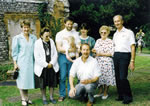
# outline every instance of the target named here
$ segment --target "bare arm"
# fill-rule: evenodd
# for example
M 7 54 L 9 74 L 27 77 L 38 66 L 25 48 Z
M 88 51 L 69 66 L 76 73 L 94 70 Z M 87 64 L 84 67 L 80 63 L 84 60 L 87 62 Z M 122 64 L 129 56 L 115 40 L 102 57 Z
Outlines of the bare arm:
M 74 77 L 70 75 L 69 78 L 70 88 L 69 95 L 70 97 L 74 97 L 76 92 L 76 90 L 73 83 L 74 81 Z
M 97 53 L 95 49 L 92 49 L 92 52 L 97 54 L 95 55 L 98 56 L 105 56 L 108 57 L 113 55 L 110 53 Z
M 56 42 L 56 45 L 58 52 L 63 53 L 65 53 L 65 49 L 62 47 L 62 43 L 60 42 Z
M 73 61 L 69 55 L 68 51 L 66 51 L 66 56 L 69 61 L 73 62 Z
M 113 55 L 110 53 L 96 53 L 96 56 L 105 56 L 108 57 Z
M 133 72 L 134 70 L 135 66 L 134 62 L 135 64 L 135 44 L 132 44 L 131 47 L 131 55 L 130 68 Z
M 100 77 L 96 77 L 92 79 L 82 80 L 79 82 L 83 84 L 88 84 L 96 82 L 99 78 Z
M 14 70 L 20 69 L 19 68 L 16 61 L 14 61 Z

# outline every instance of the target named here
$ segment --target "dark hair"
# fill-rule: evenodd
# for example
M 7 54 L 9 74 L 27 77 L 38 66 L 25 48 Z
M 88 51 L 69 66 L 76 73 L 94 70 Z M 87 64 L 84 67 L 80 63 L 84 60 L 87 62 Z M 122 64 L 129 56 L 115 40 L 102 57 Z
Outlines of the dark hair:
M 47 27 L 43 27 L 45 28 L 42 28 L 40 33 L 40 37 L 46 32 L 50 32 L 50 29 Z
M 70 21 L 74 22 L 73 17 L 67 17 L 64 19 L 64 23 L 68 22 L 66 21 Z
M 85 29 L 89 30 L 89 28 L 86 23 L 82 23 L 80 29 Z
M 24 25 L 28 25 L 30 28 L 30 21 L 26 19 L 22 21 L 21 20 L 20 25 L 21 29 L 23 26 Z
M 81 45 L 80 50 L 82 50 L 82 48 L 85 44 L 86 45 L 89 47 L 90 50 L 90 45 L 88 43 L 84 43 L 82 44 Z

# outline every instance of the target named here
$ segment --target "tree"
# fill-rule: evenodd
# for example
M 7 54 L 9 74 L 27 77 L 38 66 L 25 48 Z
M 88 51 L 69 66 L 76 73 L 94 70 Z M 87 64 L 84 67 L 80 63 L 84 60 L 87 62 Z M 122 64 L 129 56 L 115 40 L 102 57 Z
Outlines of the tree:
M 144 24 L 150 23 L 149 21 L 150 17 L 149 11 L 150 13 L 150 8 L 148 5 L 150 0 L 80 0 L 82 1 L 77 0 L 77 2 L 70 0 L 70 6 L 71 14 L 75 19 L 76 22 L 80 24 L 84 22 L 88 23 L 88 24 L 92 30 L 91 31 L 91 35 L 94 35 L 95 38 L 99 38 L 98 30 L 100 26 L 105 24 L 106 25 L 113 26 L 113 16 L 117 14 L 121 14 L 124 18 L 124 22 L 125 26 L 131 29 L 135 32 L 136 32 L 135 27 L 140 27 Z M 73 6 L 74 5 L 76 6 Z
M 54 18 L 51 14 L 47 12 L 47 8 L 48 4 L 46 3 L 42 3 L 44 4 L 39 4 L 38 11 L 38 15 L 40 22 L 41 28 L 46 27 L 48 27 L 50 30 L 52 35 L 52 39 L 54 40 L 56 35 L 56 33 L 60 31 L 62 27 L 61 18 L 57 19 Z

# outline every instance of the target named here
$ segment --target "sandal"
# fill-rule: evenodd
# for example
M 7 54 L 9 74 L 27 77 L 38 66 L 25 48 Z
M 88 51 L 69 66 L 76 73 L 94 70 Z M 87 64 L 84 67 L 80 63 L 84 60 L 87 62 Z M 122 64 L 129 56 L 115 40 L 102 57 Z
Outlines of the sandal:
M 58 101 L 60 102 L 64 101 L 65 98 L 63 97 L 59 97 Z
M 26 101 L 29 102 L 27 103 L 32 105 L 34 103 L 30 100 Z
M 25 100 L 21 100 L 22 102 L 22 106 L 28 106 L 28 102 Z
M 94 98 L 100 97 L 104 95 L 102 94 L 98 94 L 94 95 Z

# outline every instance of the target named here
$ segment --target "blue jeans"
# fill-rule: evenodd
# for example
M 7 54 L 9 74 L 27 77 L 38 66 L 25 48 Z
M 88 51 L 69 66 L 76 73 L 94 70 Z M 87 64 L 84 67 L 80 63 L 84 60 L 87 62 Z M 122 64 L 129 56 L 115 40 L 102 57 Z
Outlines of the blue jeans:
M 72 62 L 71 62 L 67 59 L 65 54 L 59 53 L 58 60 L 59 65 L 60 69 L 60 78 L 59 89 L 60 97 L 65 97 L 66 95 L 66 81 L 68 77 L 67 88 L 68 94 L 69 96 L 70 86 L 69 81 L 69 77 L 70 69 L 72 65 Z
M 93 96 L 95 89 L 96 91 L 97 83 L 85 84 L 78 83 L 75 87 L 76 89 L 76 93 L 74 97 L 71 98 L 75 99 L 79 99 L 80 100 L 86 96 L 87 93 L 88 99 L 90 102 L 94 102 L 94 97 Z

